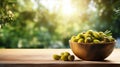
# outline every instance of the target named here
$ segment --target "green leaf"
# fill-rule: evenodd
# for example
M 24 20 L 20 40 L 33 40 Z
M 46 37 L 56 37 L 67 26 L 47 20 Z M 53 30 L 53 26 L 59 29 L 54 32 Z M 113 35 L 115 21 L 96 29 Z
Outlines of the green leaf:
M 104 32 L 107 36 L 111 36 L 112 35 L 111 31 L 107 30 Z

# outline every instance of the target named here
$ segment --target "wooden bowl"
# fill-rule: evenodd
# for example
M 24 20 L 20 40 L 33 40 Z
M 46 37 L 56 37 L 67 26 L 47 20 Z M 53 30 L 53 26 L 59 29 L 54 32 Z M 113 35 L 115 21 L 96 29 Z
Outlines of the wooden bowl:
M 111 54 L 114 48 L 115 44 L 115 42 L 100 43 L 96 44 L 90 43 L 82 43 L 72 42 L 69 40 L 70 47 L 74 54 L 79 58 L 83 60 L 87 60 L 91 61 L 91 60 L 95 61 L 99 61 L 103 60 Z

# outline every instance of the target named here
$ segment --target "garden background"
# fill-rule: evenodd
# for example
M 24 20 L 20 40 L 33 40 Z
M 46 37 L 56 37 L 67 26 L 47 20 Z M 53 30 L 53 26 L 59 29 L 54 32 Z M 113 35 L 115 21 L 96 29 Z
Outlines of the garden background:
M 111 31 L 113 36 L 116 40 L 116 48 L 119 48 L 120 46 L 120 0 L 0 0 L 0 48 L 69 48 L 69 44 L 68 41 L 72 35 L 75 35 L 81 32 L 86 31 L 91 29 L 92 30 L 99 31 L 103 31 L 103 32 L 107 30 Z

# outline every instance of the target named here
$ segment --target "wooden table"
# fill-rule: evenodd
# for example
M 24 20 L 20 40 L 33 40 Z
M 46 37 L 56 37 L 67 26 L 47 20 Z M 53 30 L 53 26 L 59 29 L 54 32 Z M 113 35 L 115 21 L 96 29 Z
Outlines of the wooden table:
M 112 67 L 116 66 L 114 67 L 120 67 L 120 49 L 114 49 L 114 50 L 110 56 L 108 57 L 103 61 L 84 61 L 75 57 L 75 61 L 62 61 L 58 60 L 60 61 L 53 60 L 52 55 L 55 54 L 61 54 L 59 53 L 67 51 L 70 52 L 72 54 L 73 54 L 71 50 L 72 49 L 0 49 L 0 67 L 41 67 L 39 66 L 44 67 L 74 67 L 72 66 L 79 67 L 97 67 L 95 66 L 99 67 L 103 66 L 104 67 L 108 66 Z

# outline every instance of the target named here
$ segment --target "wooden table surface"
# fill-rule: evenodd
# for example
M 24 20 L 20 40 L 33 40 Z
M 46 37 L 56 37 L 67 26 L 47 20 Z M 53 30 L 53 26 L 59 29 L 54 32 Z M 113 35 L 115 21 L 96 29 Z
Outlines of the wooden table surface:
M 88 66 L 92 67 L 97 65 L 97 67 L 101 67 L 101 65 L 104 66 L 108 65 L 112 66 L 117 65 L 116 67 L 120 67 L 120 49 L 114 49 L 114 50 L 110 56 L 108 57 L 103 61 L 86 61 L 79 59 L 76 57 L 75 56 L 75 61 L 64 61 L 58 60 L 60 61 L 53 60 L 52 55 L 55 54 L 61 54 L 59 53 L 67 51 L 70 52 L 72 54 L 73 54 L 71 50 L 72 49 L 0 49 L 0 67 L 17 67 L 17 66 L 19 67 L 21 65 L 24 67 L 34 67 L 32 66 L 37 67 L 37 66 L 52 67 L 56 67 L 57 64 L 57 67 L 69 66 L 70 67 L 74 66 L 78 67 L 76 66 L 81 67 L 79 66 L 84 67 Z

